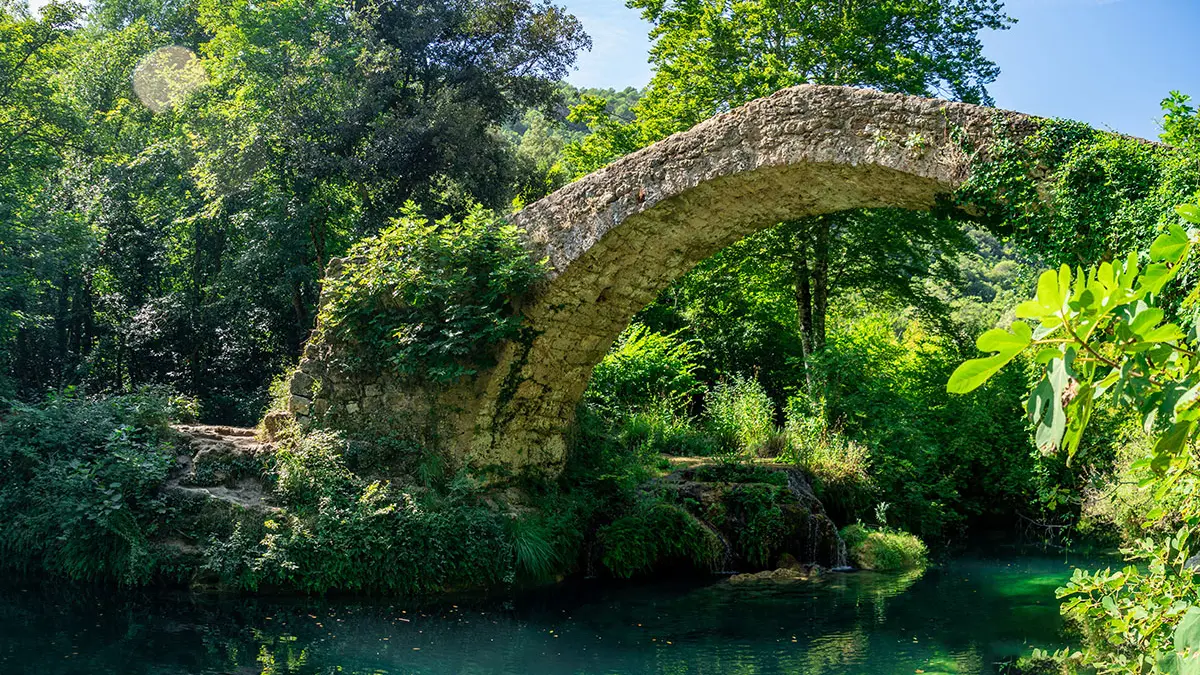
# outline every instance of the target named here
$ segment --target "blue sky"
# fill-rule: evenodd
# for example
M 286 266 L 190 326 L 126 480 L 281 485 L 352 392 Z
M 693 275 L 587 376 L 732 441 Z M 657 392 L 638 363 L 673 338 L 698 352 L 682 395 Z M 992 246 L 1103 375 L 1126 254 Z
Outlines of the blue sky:
M 998 106 L 1044 116 L 1072 118 L 1131 135 L 1156 138 L 1161 116 L 1159 102 L 1173 89 L 1200 97 L 1200 54 L 1196 50 L 1196 35 L 1200 28 L 1200 0 L 1008 0 L 1006 9 L 1020 22 L 1010 30 L 985 34 L 986 55 L 1000 66 L 1002 74 L 990 88 Z M 644 86 L 648 80 L 646 25 L 635 11 L 625 8 L 623 0 L 558 0 L 582 20 L 596 47 L 580 59 L 577 71 L 568 79 L 579 86 L 613 87 Z

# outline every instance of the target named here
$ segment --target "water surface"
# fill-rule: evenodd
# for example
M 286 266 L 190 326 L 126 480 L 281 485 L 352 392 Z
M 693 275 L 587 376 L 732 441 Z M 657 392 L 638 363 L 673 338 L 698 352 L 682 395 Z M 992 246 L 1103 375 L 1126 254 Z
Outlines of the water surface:
M 759 674 L 850 675 L 948 673 L 971 675 L 995 672 L 995 663 L 1038 646 L 1051 648 L 1064 645 L 1054 589 L 1070 576 L 1071 567 L 1061 559 L 962 559 L 919 575 L 833 574 L 814 582 L 744 585 L 661 582 L 621 586 L 582 584 L 558 587 L 505 601 L 426 607 L 331 600 L 280 601 L 200 599 L 185 595 L 99 593 L 76 588 L 14 587 L 0 588 L 0 673 L 176 674 L 181 673 L 293 674 L 386 674 L 559 673 L 577 675 L 640 674 Z

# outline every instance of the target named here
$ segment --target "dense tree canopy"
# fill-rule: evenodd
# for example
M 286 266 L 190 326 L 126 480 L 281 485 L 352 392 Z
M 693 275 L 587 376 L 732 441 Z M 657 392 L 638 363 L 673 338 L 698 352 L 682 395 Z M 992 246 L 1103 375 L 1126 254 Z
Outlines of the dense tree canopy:
M 413 199 L 432 215 L 464 214 L 477 205 L 502 208 L 517 194 L 536 198 L 554 186 L 547 177 L 552 164 L 526 166 L 505 127 L 534 110 L 555 118 L 564 104 L 560 82 L 589 40 L 576 19 L 551 3 L 534 1 L 357 3 L 339 0 L 248 2 L 96 2 L 87 16 L 80 5 L 53 3 L 35 18 L 13 4 L 1 4 L 0 160 L 6 166 L 0 209 L 11 235 L 4 236 L 6 386 L 28 396 L 71 384 L 97 391 L 125 390 L 149 382 L 168 382 L 203 398 L 206 417 L 249 422 L 261 412 L 266 382 L 296 355 L 312 324 L 324 264 L 360 238 L 380 231 Z M 195 47 L 204 86 L 187 90 L 149 56 L 169 43 Z M 128 84 L 145 80 L 147 72 L 177 94 L 154 113 Z

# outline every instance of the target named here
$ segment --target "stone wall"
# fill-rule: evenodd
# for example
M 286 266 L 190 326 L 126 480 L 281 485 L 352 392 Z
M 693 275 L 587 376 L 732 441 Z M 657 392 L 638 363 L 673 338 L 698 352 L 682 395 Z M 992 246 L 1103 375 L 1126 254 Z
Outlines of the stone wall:
M 511 220 L 525 230 L 532 254 L 550 260 L 549 280 L 520 308 L 533 332 L 530 341 L 506 345 L 498 356 L 498 366 L 467 381 L 436 391 L 417 391 L 397 384 L 385 374 L 350 376 L 330 366 L 338 346 L 314 338 L 292 383 L 292 409 L 298 418 L 313 424 L 329 419 L 386 418 L 416 439 L 437 444 L 460 464 L 556 467 L 565 459 L 565 436 L 592 370 L 636 313 L 696 264 L 743 237 L 786 220 L 856 208 L 889 207 L 928 209 L 968 178 L 973 152 L 986 151 L 998 132 L 1025 136 L 1036 124 L 1029 116 L 964 104 L 842 87 L 801 86 L 761 99 L 650 146 L 572 184 L 516 214 Z

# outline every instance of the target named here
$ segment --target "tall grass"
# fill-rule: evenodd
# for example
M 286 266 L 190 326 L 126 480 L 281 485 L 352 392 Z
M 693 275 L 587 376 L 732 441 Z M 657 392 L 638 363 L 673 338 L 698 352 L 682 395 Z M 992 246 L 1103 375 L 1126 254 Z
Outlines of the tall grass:
M 706 426 L 717 442 L 730 452 L 739 454 L 756 453 L 771 441 L 776 434 L 774 405 L 762 385 L 756 380 L 738 375 L 731 379 L 719 382 L 711 389 L 706 398 Z

